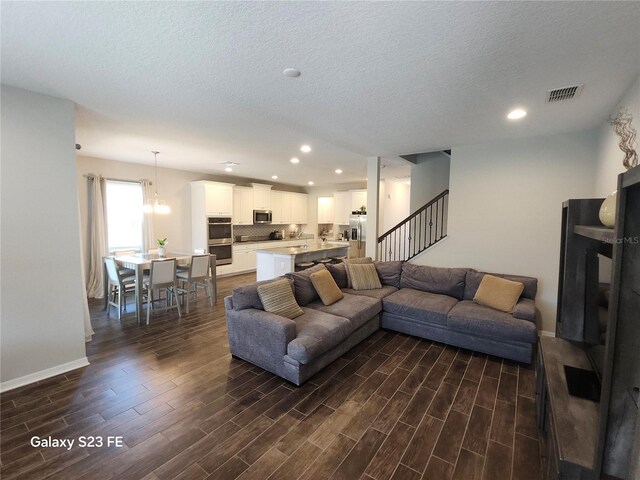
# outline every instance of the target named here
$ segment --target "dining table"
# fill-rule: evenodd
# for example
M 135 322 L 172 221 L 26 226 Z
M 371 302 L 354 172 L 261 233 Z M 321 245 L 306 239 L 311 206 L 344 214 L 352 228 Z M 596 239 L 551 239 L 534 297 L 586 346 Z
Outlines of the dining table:
M 135 292 L 136 316 L 138 324 L 142 323 L 143 300 L 143 281 L 144 271 L 150 269 L 152 260 L 165 260 L 175 258 L 178 266 L 189 266 L 192 253 L 171 252 L 166 252 L 162 257 L 157 253 L 133 253 L 113 256 L 118 267 L 132 269 L 135 273 Z M 104 290 L 105 308 L 108 308 L 109 288 L 109 281 L 106 266 L 103 260 L 103 282 Z M 215 255 L 211 255 L 212 258 L 210 262 L 211 266 L 211 295 L 217 295 L 215 260 Z

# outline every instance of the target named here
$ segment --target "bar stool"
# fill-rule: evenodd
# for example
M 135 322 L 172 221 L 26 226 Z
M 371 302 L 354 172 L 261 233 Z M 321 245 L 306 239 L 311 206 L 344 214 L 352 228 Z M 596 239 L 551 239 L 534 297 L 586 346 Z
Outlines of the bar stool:
M 312 262 L 302 262 L 295 265 L 295 267 L 296 271 L 300 271 L 314 266 L 315 264 Z
M 333 263 L 337 264 L 342 262 L 347 259 L 347 256 L 343 256 L 345 255 L 341 256 L 332 257 Z
M 330 258 L 324 258 L 316 261 L 316 264 L 322 264 L 326 265 L 332 263 L 332 259 Z

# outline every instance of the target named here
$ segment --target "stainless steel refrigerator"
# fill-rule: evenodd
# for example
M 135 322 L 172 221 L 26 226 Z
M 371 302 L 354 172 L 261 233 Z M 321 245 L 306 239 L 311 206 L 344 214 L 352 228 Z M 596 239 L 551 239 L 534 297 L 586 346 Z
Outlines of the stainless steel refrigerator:
M 350 237 L 349 246 L 349 257 L 354 258 L 365 257 L 366 233 L 366 220 L 367 218 L 366 214 L 352 214 L 349 218 L 349 239 Z

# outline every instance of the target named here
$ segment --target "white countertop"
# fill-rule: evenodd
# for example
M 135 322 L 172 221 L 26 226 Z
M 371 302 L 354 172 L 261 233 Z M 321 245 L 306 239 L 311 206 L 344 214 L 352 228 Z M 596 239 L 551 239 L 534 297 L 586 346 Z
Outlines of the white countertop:
M 348 244 L 342 245 L 337 245 L 326 242 L 309 242 L 306 249 L 304 246 L 288 247 L 262 249 L 258 249 L 256 253 L 265 253 L 277 255 L 287 255 L 292 256 L 315 252 L 323 251 L 338 250 L 348 248 Z

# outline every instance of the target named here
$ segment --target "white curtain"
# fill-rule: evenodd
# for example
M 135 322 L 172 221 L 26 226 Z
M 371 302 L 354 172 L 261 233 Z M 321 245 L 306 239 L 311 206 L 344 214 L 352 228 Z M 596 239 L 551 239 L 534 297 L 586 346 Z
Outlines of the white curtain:
M 108 243 L 105 202 L 103 193 L 104 189 L 104 179 L 97 176 L 89 176 L 89 181 L 92 184 L 91 188 L 89 218 L 90 235 L 89 254 L 89 277 L 87 280 L 87 295 L 91 298 L 103 298 L 104 294 L 103 275 L 103 257 L 108 254 Z
M 85 276 L 86 274 L 85 269 L 84 246 L 84 241 L 82 233 L 82 228 L 79 221 L 80 250 L 80 256 L 81 278 L 82 279 L 81 286 L 83 297 L 83 316 L 85 336 L 85 341 L 90 342 L 94 333 L 92 328 L 88 304 L 87 291 L 85 280 Z M 78 198 L 78 218 L 81 218 L 80 213 L 80 204 Z
M 153 229 L 153 213 L 143 213 L 143 233 L 142 237 L 143 243 L 143 251 L 148 252 L 155 244 Z M 154 195 L 151 182 L 144 179 L 141 181 L 143 197 L 143 205 L 149 205 L 153 203 L 154 199 Z

